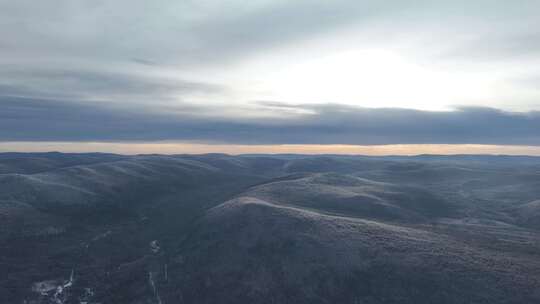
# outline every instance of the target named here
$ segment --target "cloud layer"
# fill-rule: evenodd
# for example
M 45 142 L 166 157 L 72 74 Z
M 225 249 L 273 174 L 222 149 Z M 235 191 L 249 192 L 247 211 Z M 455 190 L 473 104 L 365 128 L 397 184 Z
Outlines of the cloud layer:
M 333 104 L 292 106 L 269 102 L 259 103 L 256 109 L 258 117 L 253 115 L 230 117 L 219 115 L 224 109 L 201 109 L 190 107 L 161 111 L 149 108 L 124 109 L 101 103 L 77 103 L 62 101 L 7 97 L 0 97 L 0 141 L 127 141 L 184 140 L 223 143 L 246 144 L 344 144 L 367 145 L 394 144 L 484 144 L 507 145 L 540 145 L 540 112 L 507 112 L 489 108 L 460 108 L 454 111 L 440 112 L 386 108 L 374 109 L 353 107 Z
M 540 1 L 461 0 L 454 1 L 280 0 L 231 1 L 169 0 L 152 1 L 132 0 L 102 1 L 59 0 L 54 3 L 26 0 L 0 0 L 0 141 L 128 141 L 183 140 L 243 144 L 466 144 L 539 145 L 540 115 L 540 74 L 536 68 L 540 62 Z M 444 109 L 456 104 L 470 105 L 443 112 L 397 108 Z M 257 102 L 253 100 L 289 100 L 295 103 Z M 325 58 L 336 59 L 321 65 Z M 374 58 L 358 58 L 370 53 Z M 386 108 L 367 108 L 374 105 Z

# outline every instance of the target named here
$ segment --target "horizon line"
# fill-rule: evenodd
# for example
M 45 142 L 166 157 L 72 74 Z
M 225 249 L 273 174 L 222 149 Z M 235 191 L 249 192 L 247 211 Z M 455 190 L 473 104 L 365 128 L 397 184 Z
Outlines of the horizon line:
M 186 155 L 191 156 L 216 155 L 249 157 L 250 156 L 264 156 L 268 155 L 273 156 L 283 156 L 287 155 L 296 156 L 333 156 L 356 157 L 366 157 L 370 158 L 387 157 L 412 157 L 410 158 L 426 156 L 445 156 L 452 157 L 467 156 L 512 157 L 525 157 L 540 158 L 540 155 L 520 154 L 491 154 L 487 153 L 481 154 L 468 153 L 448 154 L 431 154 L 427 153 L 406 155 L 392 154 L 371 155 L 363 154 L 335 154 L 329 153 L 313 154 L 291 153 L 256 153 L 234 154 L 216 152 L 200 153 L 151 153 L 129 154 L 116 153 L 96 151 L 72 152 L 53 151 L 26 152 L 24 151 L 0 151 L 0 155 L 3 154 L 55 154 L 53 153 L 62 154 L 108 154 L 128 157 L 133 156 L 182 156 Z
M 10 153 L 45 153 L 49 152 L 70 153 L 107 153 L 123 155 L 144 155 L 155 154 L 168 155 L 189 154 L 193 155 L 208 154 L 224 154 L 233 155 L 262 154 L 331 155 L 370 156 L 407 156 L 430 155 L 482 155 L 505 156 L 540 156 L 540 146 L 500 145 L 456 144 L 402 144 L 380 145 L 316 145 L 312 144 L 304 145 L 300 144 L 266 145 L 249 145 L 218 143 L 180 142 L 0 142 L 0 152 Z

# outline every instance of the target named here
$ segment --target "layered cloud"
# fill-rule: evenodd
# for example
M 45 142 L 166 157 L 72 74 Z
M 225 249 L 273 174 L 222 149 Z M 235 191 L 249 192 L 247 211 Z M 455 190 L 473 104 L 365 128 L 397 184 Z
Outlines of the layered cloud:
M 242 144 L 343 144 L 366 145 L 395 144 L 485 144 L 508 145 L 540 145 L 540 112 L 507 112 L 491 108 L 459 108 L 453 111 L 426 111 L 392 108 L 369 109 L 334 104 L 318 105 L 288 105 L 272 102 L 258 103 L 252 110 L 253 114 L 227 117 L 219 114 L 227 109 L 215 108 L 211 109 L 192 106 L 172 108 L 166 111 L 145 107 L 127 109 L 102 103 L 76 103 L 64 101 L 2 97 L 0 101 L 0 140 L 7 141 L 144 141 L 171 140 Z
M 537 15 L 540 5 L 539 1 L 402 1 L 324 0 L 190 1 L 141 1 L 137 0 L 99 1 L 60 0 L 54 2 L 0 0 L 0 141 L 81 141 L 182 140 L 244 144 L 459 144 L 539 145 L 540 74 L 536 68 L 540 62 L 540 20 Z M 287 100 L 293 103 L 256 102 L 252 100 Z M 424 111 L 419 109 L 453 109 L 449 111 Z

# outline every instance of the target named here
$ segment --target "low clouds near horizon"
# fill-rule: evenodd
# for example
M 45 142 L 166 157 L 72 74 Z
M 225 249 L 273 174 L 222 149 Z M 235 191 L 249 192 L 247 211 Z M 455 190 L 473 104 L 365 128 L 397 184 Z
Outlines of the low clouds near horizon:
M 394 108 L 364 108 L 333 104 L 289 105 L 276 102 L 260 102 L 255 104 L 250 115 L 225 116 L 220 114 L 228 110 L 219 108 L 199 108 L 191 106 L 164 111 L 145 107 L 128 109 L 109 106 L 104 103 L 77 103 L 62 101 L 8 97 L 0 97 L 0 141 L 155 141 L 170 140 L 238 144 L 336 144 L 359 145 L 414 144 L 475 144 L 540 146 L 540 111 L 510 112 L 486 107 L 464 107 L 449 111 L 428 111 Z

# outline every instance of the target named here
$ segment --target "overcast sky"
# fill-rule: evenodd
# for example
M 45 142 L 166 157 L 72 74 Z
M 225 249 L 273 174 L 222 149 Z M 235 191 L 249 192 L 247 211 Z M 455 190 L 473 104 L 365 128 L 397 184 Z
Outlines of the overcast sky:
M 366 145 L 428 144 L 522 146 L 540 146 L 540 1 L 501 1 L 493 0 L 457 1 L 267 0 L 239 1 L 235 0 L 161 1 L 0 0 L 0 140 L 1 150 L 23 149 L 14 143 L 72 142 L 147 143 L 167 141 L 238 145 Z

